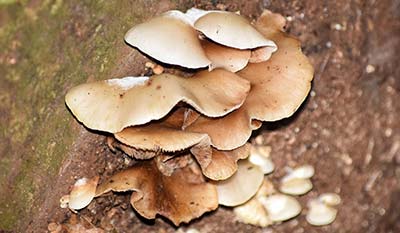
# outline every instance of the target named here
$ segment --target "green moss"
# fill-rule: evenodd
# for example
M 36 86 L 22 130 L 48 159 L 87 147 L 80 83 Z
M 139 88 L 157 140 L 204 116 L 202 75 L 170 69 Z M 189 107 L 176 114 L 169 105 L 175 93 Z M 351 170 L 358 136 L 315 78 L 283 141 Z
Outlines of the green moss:
M 57 0 L 46 1 L 34 9 L 27 9 L 22 3 L 5 8 L 9 15 L 13 15 L 12 20 L 0 29 L 0 46 L 6 50 L 5 54 L 16 55 L 17 63 L 13 65 L 3 61 L 0 65 L 1 73 L 7 74 L 0 83 L 7 83 L 10 89 L 0 84 L 0 93 L 9 93 L 4 98 L 12 96 L 12 101 L 2 102 L 1 109 L 5 109 L 0 120 L 0 135 L 10 139 L 4 156 L 0 157 L 0 167 L 1 171 L 0 182 L 3 187 L 0 191 L 0 229 L 11 230 L 18 226 L 24 225 L 26 219 L 35 206 L 38 195 L 46 186 L 43 181 L 56 174 L 74 139 L 75 133 L 70 127 L 70 122 L 74 120 L 66 108 L 64 102 L 66 88 L 83 82 L 87 79 L 89 70 L 101 71 L 96 73 L 96 79 L 105 79 L 115 65 L 115 61 L 118 55 L 115 48 L 115 41 L 122 40 L 123 31 L 128 23 L 132 24 L 134 16 L 128 13 L 122 14 L 120 6 L 113 5 L 110 1 L 98 1 L 86 2 L 76 1 L 65 2 Z M 83 12 L 75 12 L 78 3 Z M 119 15 L 125 15 L 121 20 L 117 20 Z M 79 34 L 79 30 L 83 30 L 83 35 Z M 17 48 L 13 48 L 13 44 L 17 44 Z M 125 1 L 121 5 L 129 3 Z
M 119 56 L 118 49 L 123 46 L 123 36 L 129 27 L 148 18 L 147 12 L 150 7 L 159 4 L 156 0 L 146 1 L 142 0 L 132 1 L 76 1 L 46 0 L 31 9 L 25 0 L 1 8 L 8 15 L 9 21 L 0 27 L 0 46 L 4 51 L 0 56 L 0 73 L 7 74 L 0 79 L 0 151 L 0 171 L 0 229 L 5 230 L 19 229 L 26 225 L 32 211 L 38 208 L 38 199 L 47 187 L 45 180 L 56 175 L 76 136 L 70 124 L 74 119 L 65 107 L 64 98 L 67 89 L 73 86 L 86 81 L 90 74 L 97 80 L 109 78 L 110 72 L 116 67 Z M 3 59 L 2 54 L 6 57 L 15 56 L 16 64 L 9 64 L 8 59 Z M 134 5 L 135 12 L 128 11 Z M 0 1 L 0 5 L 11 1 Z M 181 1 L 176 0 L 178 7 Z

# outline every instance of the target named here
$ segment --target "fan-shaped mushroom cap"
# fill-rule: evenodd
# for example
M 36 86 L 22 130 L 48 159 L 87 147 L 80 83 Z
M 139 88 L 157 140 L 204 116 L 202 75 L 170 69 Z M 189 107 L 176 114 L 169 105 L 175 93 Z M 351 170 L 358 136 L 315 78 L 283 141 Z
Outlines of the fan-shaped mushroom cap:
M 69 196 L 68 205 L 70 209 L 77 210 L 81 209 L 87 206 L 92 200 L 95 196 L 96 192 L 96 188 L 98 183 L 99 177 L 96 177 L 92 179 L 82 178 L 76 181 L 71 192 Z
M 152 57 L 160 61 L 165 63 L 183 66 L 189 68 L 199 68 L 208 66 L 210 62 L 206 56 L 200 44 L 198 37 L 198 32 L 193 28 L 185 15 L 181 11 L 172 10 L 174 11 L 169 11 L 144 23 L 135 26 L 128 31 L 125 36 L 125 41 L 135 47 Z
M 236 173 L 232 176 L 226 180 L 216 182 L 218 194 L 219 204 L 227 206 L 237 206 L 244 203 L 254 196 L 263 182 L 264 174 L 257 166 L 250 163 L 246 160 L 242 160 L 238 162 L 238 169 Z
M 213 117 L 222 116 L 239 107 L 244 101 L 250 88 L 249 82 L 228 71 L 218 69 L 211 72 L 204 71 L 197 74 L 193 77 L 189 79 L 167 74 L 156 75 L 150 78 L 144 77 L 137 78 L 131 77 L 120 79 L 114 79 L 80 85 L 71 89 L 66 96 L 66 103 L 74 115 L 86 126 L 92 129 L 116 133 L 129 126 L 139 125 L 144 124 L 152 120 L 159 119 L 165 116 L 178 102 L 182 101 L 188 103 L 201 113 L 208 116 Z M 219 90 L 223 87 L 224 91 Z
M 266 46 L 276 47 L 275 43 L 265 37 L 254 28 L 250 23 L 250 22 L 243 17 L 235 13 L 222 11 L 213 11 L 215 12 L 210 12 L 199 18 L 195 21 L 194 26 L 197 30 L 201 32 L 208 38 L 220 44 L 230 47 L 240 49 L 249 49 Z
M 312 189 L 313 186 L 310 180 L 308 179 L 296 178 L 291 179 L 282 181 L 279 190 L 283 193 L 293 195 L 302 195 L 308 192 Z
M 319 200 L 311 200 L 308 204 L 309 210 L 307 213 L 306 217 L 306 221 L 312 225 L 319 226 L 327 225 L 331 223 L 335 220 L 337 214 L 337 210 L 323 203 Z
M 172 221 L 176 226 L 183 222 L 188 222 L 193 219 L 198 217 L 208 211 L 215 210 L 218 206 L 218 198 L 215 186 L 205 182 L 200 172 L 196 166 L 188 166 L 174 171 L 171 176 L 165 176 L 158 170 L 154 161 L 142 161 L 135 166 L 127 170 L 117 173 L 104 183 L 98 186 L 96 194 L 98 196 L 110 191 L 124 192 L 125 191 L 133 191 L 131 198 L 131 204 L 136 211 L 145 218 L 151 219 L 155 218 L 157 214 L 164 216 Z
M 219 44 L 214 43 L 207 40 L 202 40 L 201 42 L 204 50 L 211 63 L 209 66 L 209 70 L 212 70 L 216 68 L 223 68 L 227 70 L 232 72 L 236 72 L 243 69 L 248 63 L 252 53 L 250 50 L 241 50 L 224 46 Z
M 294 198 L 290 196 L 281 194 L 273 194 L 273 195 L 265 197 L 259 198 L 260 201 L 264 206 L 267 211 L 269 216 L 271 220 L 275 222 L 279 222 L 287 220 L 292 218 L 298 215 L 301 211 L 301 207 L 298 201 Z
M 299 41 L 287 35 L 282 30 L 285 22 L 282 16 L 265 11 L 256 24 L 257 29 L 268 38 L 270 38 L 276 42 L 279 48 L 268 61 L 248 64 L 246 68 L 237 73 L 242 77 L 250 81 L 251 85 L 251 90 L 244 104 L 237 110 L 224 117 L 211 119 L 203 116 L 186 129 L 192 132 L 202 132 L 206 133 L 210 136 L 213 146 L 222 150 L 230 150 L 244 144 L 250 137 L 252 130 L 256 129 L 261 126 L 258 121 L 274 121 L 291 116 L 299 107 L 306 97 L 310 89 L 313 76 L 313 69 L 306 56 L 302 53 Z

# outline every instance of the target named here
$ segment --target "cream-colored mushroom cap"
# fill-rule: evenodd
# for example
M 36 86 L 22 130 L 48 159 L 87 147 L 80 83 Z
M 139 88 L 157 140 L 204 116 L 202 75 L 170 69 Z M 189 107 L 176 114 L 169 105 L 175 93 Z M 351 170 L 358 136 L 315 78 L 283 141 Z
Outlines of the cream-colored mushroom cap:
M 70 209 L 78 210 L 83 208 L 87 206 L 93 199 L 95 197 L 97 184 L 98 184 L 99 177 L 96 177 L 90 180 L 86 178 L 82 178 L 76 181 L 71 192 L 69 196 L 68 205 Z
M 264 174 L 268 174 L 272 172 L 273 171 L 275 167 L 271 159 L 270 160 L 270 155 L 271 147 L 267 146 L 252 146 L 251 149 L 249 159 L 250 162 L 258 166 L 262 170 Z
M 176 104 L 182 101 L 187 103 L 203 114 L 212 117 L 216 117 L 224 115 L 240 107 L 248 93 L 250 86 L 249 82 L 230 72 L 221 69 L 217 69 L 211 72 L 206 71 L 200 72 L 190 79 L 168 74 L 155 75 L 150 78 L 146 77 L 128 77 L 121 79 L 115 79 L 83 84 L 73 88 L 66 94 L 66 103 L 76 118 L 89 128 L 114 133 L 119 132 L 123 129 L 129 126 L 141 125 L 161 118 L 168 114 Z M 222 86 L 224 91 L 220 90 Z
M 312 225 L 319 226 L 327 225 L 331 223 L 335 220 L 337 214 L 337 210 L 323 203 L 319 200 L 311 200 L 308 205 L 309 206 L 309 210 L 306 216 L 306 221 Z
M 325 204 L 331 206 L 335 206 L 340 204 L 341 203 L 341 199 L 339 195 L 335 193 L 324 193 L 319 196 L 319 200 Z
M 222 11 L 216 12 L 211 12 L 201 17 L 194 23 L 194 27 L 201 32 L 208 38 L 220 44 L 230 47 L 240 49 L 250 49 L 254 48 L 267 46 L 276 48 L 276 44 L 272 41 L 266 38 L 253 27 L 248 20 L 241 16 L 235 13 Z
M 238 162 L 238 169 L 235 174 L 226 180 L 216 182 L 218 194 L 219 204 L 227 206 L 236 206 L 244 203 L 256 194 L 263 181 L 264 175 L 260 169 L 257 166 L 250 163 L 246 160 L 242 160 Z
M 199 68 L 208 66 L 211 63 L 205 54 L 200 44 L 198 37 L 198 33 L 191 25 L 184 13 L 174 10 L 165 13 L 146 22 L 135 26 L 128 31 L 125 36 L 125 41 L 150 56 L 162 62 L 170 64 L 177 65 L 189 68 Z
M 286 180 L 282 182 L 279 190 L 283 193 L 293 195 L 302 195 L 308 192 L 312 189 L 313 186 L 310 180 L 308 179 L 297 178 L 293 178 L 293 179 Z
M 314 175 L 315 171 L 313 166 L 309 165 L 302 165 L 302 166 L 294 168 L 294 169 L 288 171 L 288 174 L 282 179 L 284 180 L 288 180 L 294 178 L 304 179 L 308 179 L 312 177 Z
M 275 194 L 273 195 L 259 198 L 260 201 L 264 206 L 268 213 L 271 220 L 275 222 L 279 222 L 287 220 L 292 218 L 298 215 L 301 211 L 301 207 L 298 201 L 294 198 L 290 196 L 281 194 Z

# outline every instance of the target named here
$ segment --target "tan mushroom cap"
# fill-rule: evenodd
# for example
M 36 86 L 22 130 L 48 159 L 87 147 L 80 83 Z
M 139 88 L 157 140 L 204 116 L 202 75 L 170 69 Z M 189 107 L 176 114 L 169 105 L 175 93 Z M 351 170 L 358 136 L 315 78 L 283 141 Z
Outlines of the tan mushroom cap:
M 250 49 L 267 46 L 276 48 L 276 44 L 272 40 L 266 39 L 270 37 L 265 37 L 259 32 L 255 29 L 247 19 L 242 16 L 235 13 L 222 11 L 216 11 L 206 14 L 201 17 L 194 23 L 194 27 L 208 38 L 220 44 L 230 47 L 240 49 Z
M 251 63 L 237 74 L 251 82 L 251 90 L 244 104 L 237 110 L 224 117 L 212 119 L 202 116 L 185 130 L 192 132 L 206 133 L 211 137 L 212 145 L 221 150 L 230 150 L 242 145 L 248 140 L 251 135 L 252 130 L 256 129 L 261 126 L 258 121 L 276 121 L 291 116 L 300 106 L 308 94 L 313 76 L 313 68 L 306 56 L 302 53 L 299 41 L 289 36 L 281 30 L 286 22 L 282 16 L 265 11 L 256 23 L 256 27 L 262 34 L 276 42 L 279 48 L 268 61 L 257 63 Z
M 166 117 L 158 121 L 141 126 L 130 127 L 126 128 L 120 132 L 115 134 L 115 138 L 123 144 L 118 145 L 113 142 L 112 146 L 118 147 L 126 153 L 138 159 L 149 159 L 163 152 L 178 152 L 190 148 L 190 151 L 196 159 L 200 166 L 204 175 L 209 178 L 215 180 L 223 180 L 229 178 L 237 169 L 237 161 L 248 157 L 250 150 L 250 145 L 246 144 L 234 150 L 228 151 L 220 151 L 211 147 L 210 140 L 207 134 L 197 133 L 193 133 L 182 130 L 188 125 L 199 116 L 191 108 L 180 107 Z
M 104 183 L 98 186 L 97 192 L 97 196 L 101 195 L 112 190 L 118 192 L 133 191 L 131 198 L 131 204 L 136 211 L 142 216 L 149 219 L 153 219 L 159 214 L 169 219 L 176 225 L 178 225 L 183 222 L 187 222 L 202 215 L 206 212 L 216 209 L 218 206 L 218 198 L 215 186 L 205 182 L 201 174 L 196 166 L 189 166 L 175 170 L 171 176 L 165 176 L 158 170 L 155 161 L 142 161 L 135 166 L 127 170 L 117 173 Z
M 99 177 L 96 177 L 92 179 L 82 178 L 76 181 L 71 192 L 69 196 L 68 205 L 69 208 L 74 210 L 78 210 L 83 208 L 87 206 L 92 200 L 95 197 L 97 184 L 98 184 Z
M 205 52 L 211 63 L 209 66 L 209 71 L 218 68 L 222 68 L 232 72 L 236 72 L 243 69 L 248 63 L 252 53 L 251 50 L 241 50 L 224 46 L 219 44 L 214 43 L 207 40 L 202 40 L 201 43 Z
M 114 133 L 119 132 L 123 129 L 129 126 L 141 125 L 164 117 L 175 105 L 181 101 L 187 103 L 203 114 L 212 117 L 216 117 L 224 115 L 240 107 L 248 93 L 250 88 L 249 82 L 230 72 L 220 69 L 211 72 L 205 71 L 200 72 L 191 78 L 184 78 L 168 74 L 155 75 L 150 78 L 143 77 L 139 78 L 130 77 L 83 84 L 73 88 L 66 94 L 66 103 L 76 118 L 89 128 Z M 220 91 L 223 86 L 224 91 Z
M 264 174 L 257 166 L 250 163 L 246 160 L 242 160 L 238 162 L 238 169 L 236 173 L 232 176 L 226 180 L 216 182 L 218 194 L 219 204 L 227 206 L 237 206 L 243 204 L 254 196 L 263 182 Z
M 193 28 L 185 15 L 179 11 L 173 10 L 165 13 L 160 16 L 143 23 L 135 26 L 128 31 L 125 36 L 125 41 L 135 47 L 152 57 L 162 62 L 181 66 L 189 68 L 199 68 L 208 66 L 210 62 L 206 56 L 200 44 L 198 37 L 198 32 Z

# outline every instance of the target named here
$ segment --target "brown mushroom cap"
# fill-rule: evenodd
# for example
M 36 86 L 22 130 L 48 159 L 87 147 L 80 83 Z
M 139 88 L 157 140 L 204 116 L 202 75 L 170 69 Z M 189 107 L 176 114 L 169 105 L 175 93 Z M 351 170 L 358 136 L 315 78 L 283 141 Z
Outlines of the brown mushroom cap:
M 96 190 L 97 183 L 98 185 L 99 177 L 97 176 L 92 179 L 82 178 L 76 181 L 73 187 L 69 196 L 68 205 L 69 208 L 74 210 L 78 210 L 83 208 L 87 206 L 92 200 L 95 196 Z
M 173 10 L 165 13 L 144 23 L 135 26 L 128 31 L 125 36 L 125 41 L 135 47 L 152 57 L 160 61 L 165 63 L 183 66 L 189 68 L 199 68 L 208 66 L 210 63 L 203 50 L 198 39 L 198 33 L 190 24 L 183 13 L 179 11 Z
M 235 13 L 222 11 L 212 11 L 199 18 L 194 24 L 194 26 L 197 30 L 201 32 L 208 38 L 220 44 L 230 47 L 240 49 L 250 49 L 267 46 L 276 48 L 275 44 L 272 40 L 266 39 L 270 37 L 265 37 L 254 28 L 247 19 Z
M 260 126 L 259 121 L 276 121 L 290 116 L 297 110 L 308 94 L 313 76 L 313 68 L 306 56 L 302 53 L 299 41 L 289 36 L 282 31 L 285 21 L 282 16 L 265 11 L 256 24 L 257 29 L 268 38 L 270 38 L 276 42 L 279 48 L 268 61 L 250 64 L 238 73 L 242 77 L 250 81 L 252 88 L 244 104 L 237 110 L 224 117 L 212 119 L 202 116 L 185 130 L 192 132 L 206 133 L 210 136 L 213 146 L 221 150 L 230 150 L 242 145 L 247 141 L 251 134 L 252 130 L 256 129 Z
M 224 115 L 240 107 L 248 93 L 250 88 L 249 82 L 228 71 L 218 69 L 211 72 L 204 71 L 200 72 L 191 78 L 184 78 L 168 74 L 157 75 L 150 78 L 143 77 L 139 78 L 128 77 L 123 79 L 114 79 L 80 85 L 69 90 L 66 96 L 66 103 L 76 118 L 89 128 L 114 133 L 118 132 L 127 127 L 144 124 L 150 121 L 162 118 L 180 101 L 188 103 L 201 113 L 210 117 L 216 117 Z M 222 87 L 224 91 L 220 91 Z
M 216 209 L 218 206 L 218 198 L 215 186 L 209 183 L 206 183 L 198 169 L 194 164 L 174 171 L 171 176 L 165 176 L 158 170 L 155 161 L 142 161 L 130 169 L 117 173 L 104 183 L 98 186 L 96 194 L 98 196 L 110 191 L 124 192 L 125 191 L 133 191 L 131 198 L 131 204 L 136 211 L 145 218 L 151 219 L 155 218 L 157 214 L 164 216 L 172 221 L 176 226 L 183 222 L 187 222 L 202 215 L 206 212 Z

